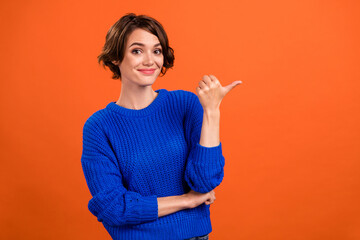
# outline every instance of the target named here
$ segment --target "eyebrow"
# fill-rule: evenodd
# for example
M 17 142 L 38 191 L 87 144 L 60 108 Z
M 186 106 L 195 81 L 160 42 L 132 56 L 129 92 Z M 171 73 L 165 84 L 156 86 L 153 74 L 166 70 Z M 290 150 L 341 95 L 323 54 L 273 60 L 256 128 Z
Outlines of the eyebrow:
M 132 43 L 129 47 L 129 48 L 134 45 L 145 46 L 143 43 L 136 42 Z M 162 44 L 158 43 L 153 46 L 155 47 L 160 45 Z

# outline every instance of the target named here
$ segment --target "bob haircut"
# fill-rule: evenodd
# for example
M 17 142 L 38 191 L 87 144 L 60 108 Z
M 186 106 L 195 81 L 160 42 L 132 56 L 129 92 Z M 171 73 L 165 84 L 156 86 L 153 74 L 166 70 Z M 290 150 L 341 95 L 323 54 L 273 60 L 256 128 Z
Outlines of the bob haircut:
M 173 67 L 174 57 L 174 51 L 169 45 L 167 35 L 162 25 L 156 20 L 148 16 L 144 15 L 139 15 L 137 16 L 133 13 L 128 13 L 119 19 L 108 31 L 106 36 L 106 40 L 101 53 L 97 58 L 100 65 L 101 61 L 104 68 L 107 66 L 113 73 L 112 79 L 121 79 L 121 74 L 120 70 L 118 66 L 113 64 L 112 61 L 118 61 L 121 63 L 124 57 L 125 50 L 128 37 L 135 29 L 140 28 L 145 30 L 153 34 L 158 37 L 160 43 L 162 48 L 162 52 L 164 60 L 160 76 L 163 76 L 169 68 Z

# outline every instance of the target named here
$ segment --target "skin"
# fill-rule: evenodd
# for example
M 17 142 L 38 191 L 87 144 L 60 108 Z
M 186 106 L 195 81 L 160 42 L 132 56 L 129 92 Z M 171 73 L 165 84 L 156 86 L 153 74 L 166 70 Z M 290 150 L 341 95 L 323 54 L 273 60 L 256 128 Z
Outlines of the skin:
M 135 29 L 128 37 L 125 51 L 124 58 L 120 64 L 118 61 L 113 61 L 114 64 L 119 66 L 121 74 L 121 80 L 122 84 L 120 96 L 116 103 L 121 106 L 132 109 L 141 109 L 147 107 L 156 98 L 157 94 L 152 88 L 152 85 L 160 73 L 163 65 L 163 57 L 161 45 L 159 47 L 160 42 L 156 36 L 142 29 Z M 139 69 L 147 69 L 150 68 L 156 69 L 154 75 L 146 75 L 140 72 Z M 144 46 L 132 45 L 134 43 L 139 43 L 144 44 Z
M 126 45 L 123 62 L 113 61 L 113 64 L 117 65 L 120 69 L 122 86 L 120 96 L 116 104 L 131 109 L 142 109 L 148 106 L 157 97 L 157 93 L 153 90 L 152 86 L 159 74 L 163 65 L 163 57 L 161 45 L 157 37 L 149 32 L 139 28 L 133 31 L 128 37 Z M 211 75 L 204 75 L 196 88 L 196 92 L 200 102 L 204 110 L 203 121 L 200 140 L 199 144 L 206 147 L 214 147 L 220 144 L 219 134 L 220 116 L 220 104 L 225 95 L 242 81 L 235 81 L 228 85 L 223 87 L 215 76 Z M 161 197 L 157 198 L 158 202 L 158 216 L 161 217 L 188 208 L 194 208 L 204 203 L 208 205 L 213 203 L 216 199 L 214 190 L 207 193 L 200 193 L 192 190 L 187 193 L 182 195 L 176 196 Z M 139 69 L 150 69 L 148 68 L 156 69 L 153 75 L 147 75 L 139 71 Z M 140 43 L 140 45 L 134 44 L 135 43 Z

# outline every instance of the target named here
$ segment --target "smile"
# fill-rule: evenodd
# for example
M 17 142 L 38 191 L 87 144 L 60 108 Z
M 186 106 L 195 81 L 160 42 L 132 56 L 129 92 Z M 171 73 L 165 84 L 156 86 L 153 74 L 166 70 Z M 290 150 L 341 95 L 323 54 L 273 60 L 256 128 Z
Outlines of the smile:
M 144 74 L 148 75 L 152 75 L 155 71 L 155 69 L 139 69 L 138 71 L 142 72 Z

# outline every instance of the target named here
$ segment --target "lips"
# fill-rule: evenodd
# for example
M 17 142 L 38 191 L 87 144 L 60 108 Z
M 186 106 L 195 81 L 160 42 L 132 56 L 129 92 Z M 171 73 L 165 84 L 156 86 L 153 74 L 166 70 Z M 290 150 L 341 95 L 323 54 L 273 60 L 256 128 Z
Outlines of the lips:
M 139 69 L 137 70 L 145 74 L 153 74 L 155 71 L 155 69 Z

